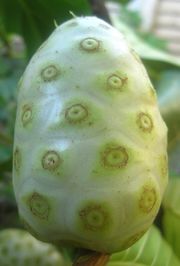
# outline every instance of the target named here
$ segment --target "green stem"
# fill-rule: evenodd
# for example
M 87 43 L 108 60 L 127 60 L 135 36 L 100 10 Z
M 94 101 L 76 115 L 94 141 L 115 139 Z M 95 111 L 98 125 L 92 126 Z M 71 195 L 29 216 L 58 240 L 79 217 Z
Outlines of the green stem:
M 109 259 L 110 255 L 108 254 L 104 254 L 93 251 L 87 250 L 79 249 L 76 254 L 76 256 L 73 261 L 73 266 L 103 266 L 107 265 L 107 263 Z

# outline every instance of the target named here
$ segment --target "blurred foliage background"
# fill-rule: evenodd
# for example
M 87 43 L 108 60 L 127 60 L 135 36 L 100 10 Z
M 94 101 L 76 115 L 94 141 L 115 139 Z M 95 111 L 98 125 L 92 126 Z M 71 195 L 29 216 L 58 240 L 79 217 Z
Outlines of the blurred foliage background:
M 71 18 L 70 10 L 77 16 L 93 15 L 94 14 L 109 22 L 123 32 L 133 47 L 138 53 L 146 67 L 150 77 L 156 89 L 161 112 L 168 127 L 168 141 L 169 169 L 170 177 L 173 178 L 180 176 L 180 80 L 180 57 L 176 56 L 170 55 L 167 49 L 167 41 L 160 39 L 151 32 L 143 32 L 141 28 L 143 21 L 138 11 L 134 11 L 128 8 L 129 1 L 118 0 L 111 3 L 107 1 L 78 0 L 74 1 L 68 0 L 1 0 L 0 3 L 0 229 L 11 227 L 21 227 L 17 212 L 12 186 L 12 162 L 13 134 L 16 112 L 16 103 L 18 82 L 31 56 L 41 44 L 55 28 L 55 24 L 59 24 Z M 112 4 L 116 4 L 115 13 L 111 7 Z

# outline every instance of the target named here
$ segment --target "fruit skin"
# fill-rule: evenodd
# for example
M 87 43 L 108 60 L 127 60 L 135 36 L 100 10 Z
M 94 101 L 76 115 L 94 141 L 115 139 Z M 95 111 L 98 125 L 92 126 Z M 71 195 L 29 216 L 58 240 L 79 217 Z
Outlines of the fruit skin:
M 167 128 L 161 117 L 157 104 L 156 95 L 145 69 L 136 53 L 129 47 L 121 33 L 103 21 L 95 17 L 76 17 L 58 27 L 34 55 L 26 69 L 19 86 L 18 109 L 15 130 L 14 153 L 13 184 L 20 215 L 29 231 L 38 239 L 60 245 L 78 247 L 109 253 L 125 249 L 139 239 L 152 223 L 158 211 L 168 178 L 166 144 L 167 146 Z
M 58 252 L 52 245 L 38 241 L 27 232 L 23 230 L 19 229 L 5 229 L 0 231 L 0 265 L 5 266 L 22 266 L 31 265 L 36 266 L 34 265 L 41 266 L 65 266 L 65 262 L 63 261 L 62 257 Z

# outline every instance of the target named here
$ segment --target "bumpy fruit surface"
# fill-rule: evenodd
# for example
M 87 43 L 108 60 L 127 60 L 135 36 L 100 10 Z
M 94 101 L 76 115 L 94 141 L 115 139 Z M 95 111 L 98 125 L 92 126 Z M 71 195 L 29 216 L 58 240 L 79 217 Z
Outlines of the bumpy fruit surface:
M 167 129 L 158 110 L 155 92 L 144 68 L 138 56 L 127 44 L 122 34 L 103 21 L 95 17 L 77 17 L 59 26 L 35 54 L 29 64 L 20 82 L 14 148 L 14 175 L 13 182 L 20 215 L 29 231 L 39 239 L 59 244 L 85 248 L 105 252 L 113 252 L 121 250 L 131 245 L 140 238 L 152 223 L 158 211 L 163 193 L 167 183 L 167 164 L 166 145 Z
M 52 245 L 38 241 L 27 232 L 23 230 L 17 229 L 5 229 L 0 232 L 0 265 L 3 266 L 65 266 L 65 265 L 61 256 L 58 252 Z

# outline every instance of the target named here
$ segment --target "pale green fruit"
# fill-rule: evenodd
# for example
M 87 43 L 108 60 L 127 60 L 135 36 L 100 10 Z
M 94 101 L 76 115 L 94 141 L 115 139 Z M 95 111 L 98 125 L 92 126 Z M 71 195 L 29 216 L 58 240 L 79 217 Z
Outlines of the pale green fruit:
M 62 257 L 58 252 L 52 245 L 38 241 L 27 232 L 23 230 L 17 229 L 7 229 L 0 231 L 0 265 L 3 266 L 65 266 Z
M 15 194 L 20 214 L 30 232 L 39 239 L 59 244 L 85 248 L 103 252 L 113 252 L 121 250 L 131 245 L 148 229 L 157 214 L 168 178 L 166 149 L 167 137 L 167 129 L 161 117 L 157 104 L 155 91 L 139 58 L 133 50 L 129 47 L 121 33 L 103 21 L 95 17 L 77 17 L 59 26 L 35 54 L 31 60 L 20 82 L 14 148 L 14 162 L 13 179 Z

